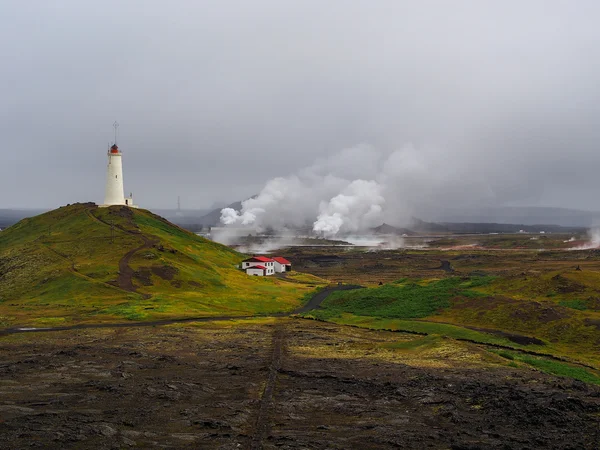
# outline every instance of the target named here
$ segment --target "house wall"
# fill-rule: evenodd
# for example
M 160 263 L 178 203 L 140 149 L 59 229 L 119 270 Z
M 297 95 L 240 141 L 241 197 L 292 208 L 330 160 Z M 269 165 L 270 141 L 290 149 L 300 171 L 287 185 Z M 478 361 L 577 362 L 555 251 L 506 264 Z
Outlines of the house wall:
M 274 261 L 274 266 L 275 272 L 280 273 L 286 272 L 286 266 L 276 261 Z
M 268 268 L 274 268 L 274 262 L 242 262 L 242 264 L 241 268 L 244 269 L 248 268 L 249 267 L 253 267 L 259 265 L 260 265 L 264 266 Z
M 266 272 L 262 269 L 258 269 L 250 268 L 251 269 L 247 269 L 246 272 L 248 275 L 257 276 L 264 276 L 264 272 Z

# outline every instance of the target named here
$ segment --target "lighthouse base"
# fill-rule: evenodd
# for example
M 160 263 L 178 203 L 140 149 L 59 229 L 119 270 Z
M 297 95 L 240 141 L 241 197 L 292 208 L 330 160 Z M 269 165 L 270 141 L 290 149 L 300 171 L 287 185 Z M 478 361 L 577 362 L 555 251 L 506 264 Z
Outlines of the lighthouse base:
M 133 204 L 133 199 L 132 195 L 129 197 L 125 197 L 124 199 L 124 203 L 114 204 L 103 204 L 98 206 L 102 208 L 113 206 L 125 206 L 133 208 L 138 208 L 138 205 Z

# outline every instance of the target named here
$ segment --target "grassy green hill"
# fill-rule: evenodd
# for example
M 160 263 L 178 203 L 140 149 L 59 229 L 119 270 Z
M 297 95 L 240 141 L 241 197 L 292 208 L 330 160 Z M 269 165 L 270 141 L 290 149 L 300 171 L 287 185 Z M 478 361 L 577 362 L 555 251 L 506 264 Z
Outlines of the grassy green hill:
M 58 325 L 82 322 L 114 320 L 145 320 L 192 316 L 225 315 L 241 315 L 292 310 L 300 305 L 302 297 L 323 280 L 307 275 L 300 280 L 285 280 L 269 277 L 249 277 L 235 267 L 245 255 L 184 230 L 145 210 L 122 207 L 99 208 L 93 204 L 74 204 L 22 221 L 0 233 L 0 326 L 23 325 Z

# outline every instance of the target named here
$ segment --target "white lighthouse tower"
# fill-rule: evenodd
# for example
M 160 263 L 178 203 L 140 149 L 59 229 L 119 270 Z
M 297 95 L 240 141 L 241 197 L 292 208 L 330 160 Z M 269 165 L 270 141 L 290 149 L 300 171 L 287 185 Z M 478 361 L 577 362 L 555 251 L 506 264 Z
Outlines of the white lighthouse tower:
M 108 159 L 106 185 L 104 202 L 103 206 L 122 205 L 134 207 L 132 196 L 126 198 L 124 194 L 123 174 L 122 163 L 122 154 L 117 145 L 117 129 L 119 125 L 116 121 L 113 125 L 115 129 L 115 139 L 114 144 L 108 149 Z

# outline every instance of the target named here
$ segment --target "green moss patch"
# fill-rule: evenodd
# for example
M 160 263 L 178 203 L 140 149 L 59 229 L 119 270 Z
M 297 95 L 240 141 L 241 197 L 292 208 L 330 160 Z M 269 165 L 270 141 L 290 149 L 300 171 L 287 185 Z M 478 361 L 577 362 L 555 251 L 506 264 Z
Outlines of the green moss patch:
M 476 297 L 483 296 L 472 288 L 486 285 L 492 281 L 491 277 L 464 279 L 457 277 L 452 277 L 439 280 L 424 280 L 420 282 L 410 282 L 403 280 L 399 282 L 374 288 L 370 288 L 351 291 L 341 291 L 332 293 L 323 303 L 321 308 L 313 314 L 320 319 L 326 319 L 338 316 L 345 313 L 382 318 L 410 319 L 427 317 L 450 306 L 450 300 L 454 297 Z

